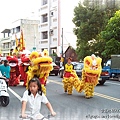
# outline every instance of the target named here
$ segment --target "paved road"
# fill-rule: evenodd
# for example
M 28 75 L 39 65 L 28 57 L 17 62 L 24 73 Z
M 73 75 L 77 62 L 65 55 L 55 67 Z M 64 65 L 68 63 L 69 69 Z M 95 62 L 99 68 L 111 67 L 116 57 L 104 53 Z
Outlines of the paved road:
M 102 86 L 98 85 L 95 89 L 95 96 L 91 99 L 85 99 L 84 97 L 84 93 L 77 93 L 74 89 L 73 95 L 67 95 L 67 94 L 63 92 L 62 83 L 62 79 L 57 76 L 50 76 L 48 79 L 49 82 L 46 87 L 47 89 L 47 96 L 53 107 L 57 113 L 57 116 L 53 118 L 52 116 L 50 119 L 51 120 L 120 120 L 120 82 L 116 81 L 108 81 Z M 22 85 L 15 87 L 11 87 L 9 88 L 10 100 L 10 104 L 6 107 L 1 107 L 0 105 L 0 120 L 20 120 L 18 116 L 20 115 L 21 104 L 20 100 L 25 89 Z M 42 105 L 41 113 L 46 116 L 49 114 L 49 111 L 47 110 L 45 105 Z

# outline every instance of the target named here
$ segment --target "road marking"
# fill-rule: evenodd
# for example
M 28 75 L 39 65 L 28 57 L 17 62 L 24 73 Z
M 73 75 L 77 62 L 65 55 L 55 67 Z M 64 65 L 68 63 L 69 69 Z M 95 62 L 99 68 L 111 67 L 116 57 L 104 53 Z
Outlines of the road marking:
M 116 98 L 106 95 L 95 92 L 94 93 L 95 95 L 100 97 L 108 99 L 113 101 L 118 102 L 120 103 L 120 99 Z M 9 87 L 8 86 L 8 90 L 17 98 L 19 98 L 17 99 L 21 101 L 21 97 Z M 49 79 L 48 82 L 49 84 L 49 82 L 56 83 L 56 84 L 63 85 L 63 83 L 52 80 Z
M 116 98 L 106 95 L 95 92 L 94 93 L 95 95 L 100 97 L 105 98 L 109 100 L 116 101 L 114 102 L 119 102 L 120 104 L 120 99 Z M 63 85 L 63 83 L 52 80 L 49 79 L 49 82 L 51 82 L 61 85 Z
M 63 85 L 63 83 L 52 80 L 49 79 L 48 81 L 51 82 L 61 85 Z
M 93 93 L 97 96 L 98 96 L 111 100 L 112 100 L 116 102 L 120 102 L 120 99 L 116 98 L 106 95 L 95 92 Z
M 120 87 L 120 84 L 117 83 L 105 82 L 110 84 L 119 85 Z
M 21 97 L 9 87 L 8 86 L 8 90 L 17 98 L 19 98 L 17 99 L 21 101 Z

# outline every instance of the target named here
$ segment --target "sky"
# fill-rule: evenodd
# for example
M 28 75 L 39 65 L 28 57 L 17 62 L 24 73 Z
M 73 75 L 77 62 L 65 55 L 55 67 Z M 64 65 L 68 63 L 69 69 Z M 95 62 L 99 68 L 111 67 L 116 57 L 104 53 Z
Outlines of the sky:
M 7 26 L 8 28 L 10 24 L 18 19 L 23 18 L 24 18 L 30 15 L 30 13 L 38 7 L 39 0 L 0 0 L 0 30 L 6 28 Z
M 61 15 L 62 13 L 61 18 L 61 23 L 63 28 L 64 38 L 64 44 L 69 44 L 75 48 L 76 48 L 76 39 L 77 39 L 73 32 L 73 28 L 75 27 L 72 21 L 72 20 L 74 16 L 74 11 L 73 13 L 75 6 L 77 6 L 80 0 L 60 0 L 62 1 L 61 4 Z
M 40 0 L 0 0 L 0 32 L 6 28 L 10 28 L 10 24 L 15 21 L 19 19 L 26 18 L 30 17 L 32 12 L 38 10 L 40 4 Z M 61 18 L 65 21 L 63 23 L 64 29 L 64 38 L 66 43 L 69 43 L 73 45 L 73 44 L 74 43 L 74 46 L 76 45 L 76 42 L 74 42 L 72 44 L 71 42 L 72 40 L 68 38 L 76 39 L 74 35 L 73 34 L 74 23 L 73 25 L 72 21 L 73 15 L 73 11 L 74 7 L 78 5 L 79 0 L 61 0 L 62 6 L 62 8 L 63 12 L 62 10 L 63 15 L 62 13 L 63 18 Z

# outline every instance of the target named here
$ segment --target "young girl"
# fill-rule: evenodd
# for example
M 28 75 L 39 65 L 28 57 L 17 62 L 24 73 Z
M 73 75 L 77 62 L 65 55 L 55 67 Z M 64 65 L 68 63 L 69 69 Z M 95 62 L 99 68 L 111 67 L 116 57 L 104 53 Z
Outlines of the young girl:
M 47 98 L 44 94 L 43 92 L 42 94 L 41 85 L 38 78 L 35 77 L 31 79 L 28 84 L 28 90 L 25 91 L 23 95 L 22 102 L 22 108 L 21 112 L 22 118 L 25 118 L 29 115 L 34 117 L 32 118 L 39 118 L 43 117 L 40 113 L 41 103 L 44 103 L 47 107 L 53 116 L 57 115 L 56 114 L 53 109 L 50 103 Z
M 75 77 L 73 73 L 72 73 L 74 69 L 74 67 L 71 62 L 72 60 L 73 59 L 69 57 L 68 60 L 69 61 L 65 64 L 63 76 L 63 81 L 62 79 L 63 84 L 64 92 L 67 92 L 70 96 L 72 94 L 73 88 L 73 84 L 71 84 L 71 82 Z

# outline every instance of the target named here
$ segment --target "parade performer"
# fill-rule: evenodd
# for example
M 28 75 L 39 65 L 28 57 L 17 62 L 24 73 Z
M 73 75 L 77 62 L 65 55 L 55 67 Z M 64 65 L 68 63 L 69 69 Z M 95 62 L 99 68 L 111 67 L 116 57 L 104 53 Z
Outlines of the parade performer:
M 30 54 L 31 66 L 29 67 L 29 71 L 26 73 L 28 74 L 27 83 L 30 82 L 28 81 L 34 77 L 38 77 L 40 81 L 42 88 L 42 92 L 43 90 L 44 94 L 46 94 L 46 90 L 45 85 L 46 80 L 49 75 L 50 71 L 53 69 L 52 62 L 52 58 L 48 55 L 48 51 L 46 50 L 44 50 L 43 53 L 43 55 L 38 53 L 39 52 L 35 52 L 35 51 Z M 28 88 L 28 85 L 27 86 Z
M 19 74 L 20 75 L 18 63 L 18 59 L 17 58 L 12 56 L 8 56 L 7 58 L 9 62 L 9 64 L 11 68 L 10 73 L 9 86 L 15 86 L 19 84 L 20 80 L 19 76 L 20 78 Z
M 75 88 L 77 92 L 81 93 L 83 90 L 85 93 L 85 98 L 90 98 L 94 96 L 94 89 L 97 84 L 98 84 L 98 80 L 100 76 L 102 68 L 101 65 L 102 59 L 100 57 L 96 57 L 93 53 L 91 56 L 88 56 L 84 58 L 84 66 L 82 72 L 82 79 L 80 80 L 75 71 L 74 69 L 73 71 L 73 67 L 71 63 L 71 59 L 69 57 L 68 62 L 65 66 L 65 70 L 62 82 L 63 82 L 64 90 L 66 92 L 68 92 L 68 94 L 72 94 L 73 88 L 73 87 Z
M 24 54 L 21 58 L 21 62 L 19 66 L 21 77 L 20 75 L 20 80 L 23 80 L 24 81 L 23 86 L 26 86 L 27 78 L 27 73 L 26 73 L 28 68 L 30 65 L 30 61 L 29 57 L 25 56 Z
M 74 88 L 79 92 L 85 91 L 83 92 L 85 92 L 85 96 L 86 98 L 90 98 L 94 96 L 94 89 L 97 84 L 98 84 L 98 80 L 100 76 L 102 68 L 101 65 L 102 59 L 100 57 L 96 57 L 93 53 L 91 56 L 86 56 L 84 59 L 84 67 L 82 71 L 82 80 L 80 81 L 77 80 L 79 79 L 75 79 L 73 80 L 74 86 Z
M 68 57 L 68 61 L 66 65 L 65 63 L 64 75 L 63 73 L 63 78 L 62 83 L 63 81 L 64 92 L 68 92 L 69 95 L 72 94 L 73 88 L 72 80 L 73 80 L 75 76 L 74 76 L 73 72 L 74 74 L 74 69 L 72 63 L 71 65 L 71 60 L 73 59 L 69 58 Z

